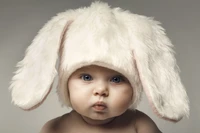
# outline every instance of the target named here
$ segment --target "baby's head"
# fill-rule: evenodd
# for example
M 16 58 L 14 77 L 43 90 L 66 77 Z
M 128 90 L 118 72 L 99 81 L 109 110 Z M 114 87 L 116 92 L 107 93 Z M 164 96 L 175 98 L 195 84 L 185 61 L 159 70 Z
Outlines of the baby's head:
M 94 45 L 94 41 L 91 43 L 88 42 L 84 44 L 81 43 L 82 40 L 71 47 L 63 47 L 62 51 L 65 51 L 66 53 L 70 53 L 70 56 L 65 56 L 66 59 L 62 61 L 63 56 L 62 58 L 61 56 L 61 62 L 59 68 L 59 77 L 58 94 L 60 98 L 60 100 L 64 105 L 71 106 L 71 104 L 68 92 L 69 88 L 68 88 L 67 84 L 69 81 L 71 75 L 72 75 L 81 69 L 85 68 L 93 68 L 90 66 L 95 66 L 99 68 L 105 68 L 101 70 L 103 70 L 108 69 L 106 70 L 114 71 L 119 73 L 125 77 L 131 86 L 133 92 L 132 95 L 131 101 L 130 108 L 135 109 L 140 100 L 142 89 L 142 87 L 138 73 L 138 71 L 135 63 L 134 60 L 132 51 L 131 51 L 124 47 L 123 46 L 122 48 L 120 43 L 110 44 L 108 44 L 107 39 L 102 36 L 103 41 L 98 42 L 98 40 Z M 80 49 L 79 45 L 83 45 L 86 47 L 81 48 Z M 113 45 L 117 46 L 113 48 Z M 70 39 L 70 36 L 67 37 Z M 93 40 L 92 38 L 90 41 Z M 70 57 L 75 57 L 73 58 Z
M 25 58 L 17 64 L 19 68 L 12 80 L 11 88 L 12 92 L 12 100 L 16 105 L 25 110 L 33 109 L 42 103 L 50 91 L 57 72 L 55 68 L 59 53 L 60 61 L 58 72 L 59 76 L 58 94 L 63 104 L 74 108 L 71 98 L 71 93 L 75 90 L 71 84 L 73 78 L 77 71 L 88 68 L 93 69 L 93 67 L 107 71 L 114 71 L 121 74 L 129 82 L 123 82 L 131 88 L 126 90 L 131 91 L 131 95 L 126 94 L 129 101 L 123 109 L 129 107 L 134 109 L 139 102 L 143 90 L 144 90 L 155 112 L 163 118 L 170 119 L 177 121 L 189 114 L 188 98 L 184 87 L 181 82 L 178 69 L 172 48 L 173 46 L 164 31 L 159 22 L 155 21 L 151 18 L 131 13 L 118 8 L 111 8 L 106 3 L 98 2 L 94 2 L 90 7 L 67 11 L 59 14 L 47 23 L 40 31 L 27 50 Z M 119 97 L 120 101 L 124 99 Z M 126 95 L 122 93 L 121 95 Z M 96 102 L 95 100 L 91 102 Z
M 85 66 L 79 69 L 72 73 L 68 80 L 68 95 L 71 107 L 75 110 L 80 114 L 89 118 L 101 120 L 109 119 L 122 114 L 127 110 L 132 103 L 133 94 L 133 90 L 131 85 L 126 77 L 120 73 L 116 71 L 103 67 L 102 67 L 95 65 L 91 65 L 89 66 Z

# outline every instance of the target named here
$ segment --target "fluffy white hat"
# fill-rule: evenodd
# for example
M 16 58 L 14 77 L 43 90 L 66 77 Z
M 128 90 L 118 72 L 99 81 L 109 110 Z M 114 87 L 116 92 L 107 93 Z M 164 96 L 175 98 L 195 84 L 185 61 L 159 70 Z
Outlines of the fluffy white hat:
M 25 110 L 30 110 L 40 105 L 47 96 L 51 89 L 55 77 L 57 73 L 56 67 L 56 62 L 59 56 L 60 57 L 59 72 L 59 77 L 58 94 L 63 104 L 70 106 L 67 88 L 67 82 L 70 75 L 78 68 L 88 65 L 97 65 L 109 68 L 118 71 L 128 78 L 133 88 L 134 94 L 132 107 L 135 108 L 139 102 L 143 90 L 144 90 L 155 112 L 156 113 L 163 118 L 174 121 L 178 121 L 183 117 L 189 115 L 188 97 L 184 88 L 180 80 L 178 67 L 173 54 L 172 45 L 165 33 L 163 28 L 159 25 L 160 23 L 150 18 L 125 11 L 119 8 L 110 8 L 106 3 L 98 2 L 93 2 L 90 7 L 71 10 L 61 13 L 51 19 L 40 31 L 26 51 L 26 55 L 22 61 L 18 63 L 18 69 L 12 80 L 10 88 L 12 92 L 12 100 L 16 105 Z

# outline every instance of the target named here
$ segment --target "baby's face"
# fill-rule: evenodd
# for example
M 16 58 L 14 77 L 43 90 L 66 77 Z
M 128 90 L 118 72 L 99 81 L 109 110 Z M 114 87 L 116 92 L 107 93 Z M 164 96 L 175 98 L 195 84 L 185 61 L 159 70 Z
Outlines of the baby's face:
M 113 70 L 108 69 L 103 67 L 92 65 L 93 66 L 89 66 L 83 67 L 74 72 L 70 77 L 68 81 L 68 84 L 70 99 L 71 104 L 73 109 L 83 116 L 93 120 L 104 120 L 115 117 L 120 115 L 126 111 L 130 105 L 132 100 L 133 92 L 132 88 L 128 80 L 121 74 Z

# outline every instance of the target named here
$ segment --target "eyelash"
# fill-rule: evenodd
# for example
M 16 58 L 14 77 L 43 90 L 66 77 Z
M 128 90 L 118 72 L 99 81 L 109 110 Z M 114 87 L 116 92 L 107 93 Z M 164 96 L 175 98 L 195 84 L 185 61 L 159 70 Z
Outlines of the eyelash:
M 111 82 L 118 83 L 126 81 L 125 80 L 125 78 L 123 76 L 119 75 L 115 76 L 113 76 L 110 80 Z M 88 74 L 81 74 L 80 78 L 85 81 L 89 81 L 93 80 L 92 76 Z M 113 80 L 115 80 L 118 79 L 118 81 L 117 82 Z M 86 80 L 86 78 L 87 78 L 87 79 Z M 88 80 L 88 78 L 89 78 L 89 79 Z

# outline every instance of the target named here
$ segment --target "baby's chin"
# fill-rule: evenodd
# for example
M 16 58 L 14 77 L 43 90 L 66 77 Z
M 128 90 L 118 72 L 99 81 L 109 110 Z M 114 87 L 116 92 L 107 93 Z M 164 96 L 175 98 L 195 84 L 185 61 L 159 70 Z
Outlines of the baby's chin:
M 95 120 L 104 121 L 118 117 L 119 117 L 127 111 L 128 110 L 125 110 L 121 111 L 123 110 L 118 111 L 114 110 L 116 111 L 111 111 L 110 113 L 110 111 L 105 113 L 101 113 L 101 112 L 93 114 L 94 115 L 89 116 L 89 118 Z

